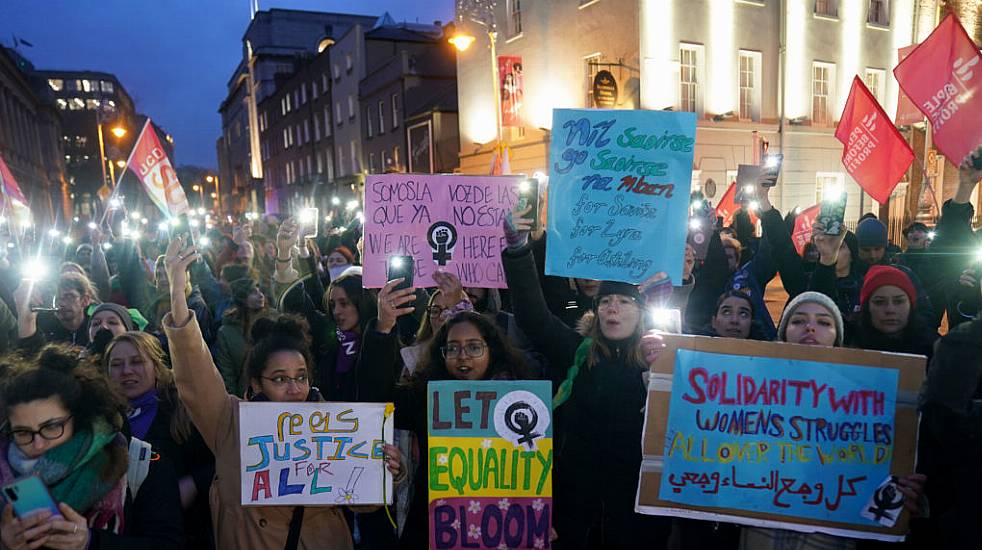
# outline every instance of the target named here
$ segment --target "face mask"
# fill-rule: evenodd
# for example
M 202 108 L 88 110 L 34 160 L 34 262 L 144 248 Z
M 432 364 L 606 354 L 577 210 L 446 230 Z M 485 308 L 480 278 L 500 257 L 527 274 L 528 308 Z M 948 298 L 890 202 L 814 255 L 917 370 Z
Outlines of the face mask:
M 340 265 L 341 266 L 330 267 L 328 270 L 331 282 L 335 280 L 347 269 L 352 266 L 348 265 L 350 264 Z

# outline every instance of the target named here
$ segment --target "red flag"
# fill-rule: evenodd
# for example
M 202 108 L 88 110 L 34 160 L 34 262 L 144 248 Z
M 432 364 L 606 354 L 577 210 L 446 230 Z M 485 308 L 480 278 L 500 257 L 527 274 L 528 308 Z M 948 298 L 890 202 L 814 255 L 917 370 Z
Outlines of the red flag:
M 816 220 L 820 211 L 820 205 L 815 205 L 798 213 L 795 219 L 794 230 L 792 234 L 792 240 L 797 250 L 799 255 L 803 255 L 805 247 L 811 240 L 812 232 L 812 227 Z
M 178 216 L 189 209 L 189 204 L 172 165 L 163 148 L 151 123 L 149 118 L 140 133 L 126 166 L 139 177 L 150 197 L 166 216 Z
M 912 100 L 900 89 L 898 99 L 897 112 L 895 120 L 895 125 L 900 126 L 922 122 L 924 117 Z M 898 62 L 903 62 L 906 57 L 917 47 L 917 44 L 898 49 Z
M 723 218 L 723 226 L 728 226 L 732 221 L 732 219 L 738 207 L 735 201 L 736 182 L 732 182 L 731 184 L 720 200 L 716 208 L 716 215 Z
M 0 204 L 8 207 L 12 205 L 7 204 L 8 199 L 19 203 L 24 206 L 28 206 L 28 203 L 13 175 L 9 168 L 0 155 L 0 193 L 3 193 L 0 197 Z
M 939 25 L 908 57 L 893 70 L 902 89 L 928 118 L 934 131 L 933 139 L 940 151 L 955 165 L 959 165 L 968 154 L 982 143 L 982 80 L 982 55 L 954 15 L 949 15 Z
M 888 202 L 890 195 L 914 159 L 914 153 L 860 78 L 856 76 L 835 133 L 836 138 L 843 144 L 842 162 L 846 169 L 865 191 L 881 204 Z

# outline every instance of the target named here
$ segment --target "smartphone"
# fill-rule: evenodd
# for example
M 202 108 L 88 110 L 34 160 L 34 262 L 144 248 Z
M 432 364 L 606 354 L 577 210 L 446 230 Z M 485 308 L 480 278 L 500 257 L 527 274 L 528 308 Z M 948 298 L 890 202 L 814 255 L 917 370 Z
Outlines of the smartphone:
M 298 234 L 301 239 L 315 238 L 318 236 L 319 208 L 305 208 L 301 210 L 298 219 Z
M 517 208 L 521 210 L 531 206 L 531 208 L 527 216 L 532 219 L 531 231 L 536 231 L 539 219 L 538 213 L 539 201 L 539 181 L 535 178 L 530 178 L 519 183 L 518 188 L 518 197 Z
M 741 165 L 738 165 L 738 172 L 736 182 L 737 185 L 734 199 L 737 204 L 743 204 L 755 200 L 756 196 L 755 190 L 759 175 L 762 167 L 755 165 Z
M 783 154 L 767 154 L 761 167 L 761 185 L 764 187 L 772 187 L 776 186 L 777 181 L 783 162 Z
M 708 252 L 710 238 L 714 230 L 715 216 L 715 212 L 710 203 L 704 200 L 701 207 L 696 208 L 689 220 L 689 228 L 687 236 L 687 242 L 693 247 L 697 260 L 705 260 Z
M 414 265 L 414 260 L 413 256 L 404 255 L 402 256 L 392 256 L 388 259 L 387 266 L 387 282 L 400 278 L 406 279 L 392 290 L 398 290 L 408 288 L 413 286 Z
M 39 477 L 32 475 L 18 479 L 2 487 L 2 495 L 4 500 L 11 505 L 14 513 L 20 519 L 48 509 L 54 516 L 62 516 L 57 505 L 47 488 Z
M 191 227 L 189 218 L 187 212 L 179 215 L 178 220 L 179 218 L 180 226 L 176 233 L 183 235 L 187 241 L 186 244 L 193 247 L 195 245 L 193 232 Z
M 650 327 L 670 334 L 682 334 L 681 319 L 681 313 L 679 309 L 650 308 L 648 312 Z
M 818 219 L 818 222 L 824 225 L 826 234 L 831 235 L 838 235 L 845 230 L 844 223 L 844 219 L 846 207 L 847 193 L 843 192 L 836 197 L 825 200 L 821 203 Z

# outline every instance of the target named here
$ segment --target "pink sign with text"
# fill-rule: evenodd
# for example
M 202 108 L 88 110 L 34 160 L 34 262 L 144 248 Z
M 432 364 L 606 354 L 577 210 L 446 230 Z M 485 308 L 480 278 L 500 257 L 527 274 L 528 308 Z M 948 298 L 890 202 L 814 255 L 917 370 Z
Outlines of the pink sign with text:
M 456 274 L 465 287 L 507 288 L 501 261 L 501 250 L 506 246 L 502 225 L 505 218 L 517 202 L 519 185 L 524 176 L 475 176 L 412 174 L 367 175 L 365 184 L 363 285 L 367 288 L 381 288 L 387 281 L 387 261 L 392 256 L 413 256 L 415 263 L 413 284 L 417 287 L 434 287 L 433 272 L 444 270 Z

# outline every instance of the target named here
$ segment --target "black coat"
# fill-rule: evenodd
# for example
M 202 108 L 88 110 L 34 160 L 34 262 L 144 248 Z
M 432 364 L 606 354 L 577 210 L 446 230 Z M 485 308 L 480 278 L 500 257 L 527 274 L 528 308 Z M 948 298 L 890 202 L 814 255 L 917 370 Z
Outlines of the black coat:
M 666 544 L 670 520 L 636 514 L 634 508 L 642 456 L 641 439 L 647 390 L 643 374 L 647 370 L 645 365 L 633 364 L 626 359 L 628 349 L 619 349 L 613 357 L 588 368 L 581 368 L 574 381 L 571 397 L 557 409 L 554 429 L 556 456 L 554 472 L 554 524 L 564 548 L 578 548 L 598 544 L 608 547 L 660 548 Z M 502 253 L 503 266 L 512 295 L 516 321 L 536 348 L 546 356 L 554 389 L 565 380 L 583 337 L 550 312 L 536 278 L 534 260 L 526 248 L 518 251 L 507 250 Z

